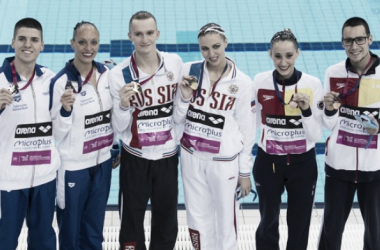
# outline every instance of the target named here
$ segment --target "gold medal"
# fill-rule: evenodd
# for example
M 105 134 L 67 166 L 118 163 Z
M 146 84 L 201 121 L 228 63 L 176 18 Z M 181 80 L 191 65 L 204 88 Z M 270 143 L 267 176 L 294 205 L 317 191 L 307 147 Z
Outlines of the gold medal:
M 189 76 L 191 77 L 187 79 L 189 83 L 189 87 L 194 90 L 197 90 L 198 88 L 198 81 L 197 77 L 193 76 Z
M 140 84 L 136 82 L 132 82 L 129 84 L 132 84 L 132 90 L 138 93 L 142 93 L 142 90 Z

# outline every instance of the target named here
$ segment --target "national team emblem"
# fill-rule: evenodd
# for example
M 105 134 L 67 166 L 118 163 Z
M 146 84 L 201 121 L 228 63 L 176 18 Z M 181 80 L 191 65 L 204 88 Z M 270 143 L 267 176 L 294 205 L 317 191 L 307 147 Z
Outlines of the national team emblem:
M 86 96 L 86 91 L 83 91 L 79 93 L 83 96 Z
M 230 85 L 229 90 L 230 93 L 232 94 L 236 94 L 237 93 L 239 89 L 237 85 Z
M 166 75 L 169 81 L 172 81 L 174 79 L 174 75 L 173 72 L 169 71 L 165 73 L 167 74 Z
M 20 94 L 17 94 L 13 95 L 13 100 L 16 102 L 20 102 L 21 100 L 22 99 Z

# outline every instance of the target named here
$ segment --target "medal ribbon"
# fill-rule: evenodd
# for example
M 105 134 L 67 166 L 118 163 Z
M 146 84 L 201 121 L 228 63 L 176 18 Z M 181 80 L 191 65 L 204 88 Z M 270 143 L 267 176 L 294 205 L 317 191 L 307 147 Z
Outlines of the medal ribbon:
M 141 82 L 139 82 L 141 86 L 142 85 L 144 84 L 153 78 L 157 73 L 160 70 L 164 67 L 164 63 L 162 58 L 162 63 L 158 69 L 157 68 L 156 72 L 146 79 Z M 139 81 L 139 73 L 137 65 L 134 58 L 133 53 L 131 56 L 131 64 L 133 69 L 136 73 L 136 76 Z M 166 68 L 165 71 L 166 73 Z
M 35 70 L 33 70 L 33 73 L 31 77 L 28 81 L 26 85 L 23 88 L 19 89 L 18 88 L 17 74 L 16 71 L 15 67 L 14 62 L 12 62 L 10 63 L 11 69 L 13 80 L 13 84 L 14 84 L 16 89 L 19 90 L 23 90 L 27 88 L 31 83 L 32 82 L 35 75 Z
M 92 66 L 90 71 L 89 72 L 86 76 L 85 79 L 81 85 L 81 76 L 79 72 L 78 81 L 78 91 L 75 90 L 71 83 L 71 81 L 68 81 L 69 84 L 70 82 L 69 86 L 73 91 L 75 93 L 81 92 L 82 86 L 89 82 L 90 79 L 93 73 L 94 66 Z M 74 64 L 72 62 L 72 66 L 75 68 Z M 67 88 L 67 83 L 66 86 Z
M 273 78 L 273 82 L 276 94 L 280 102 L 283 106 L 287 105 L 284 101 L 279 90 L 275 77 L 276 71 L 273 71 L 273 75 L 272 73 Z M 298 91 L 297 84 L 300 78 L 300 74 L 297 70 L 296 73 L 296 78 L 295 93 L 299 92 Z M 284 94 L 285 96 L 285 91 Z
M 371 65 L 373 58 L 372 56 L 371 56 L 369 61 L 365 67 L 363 71 L 359 76 L 359 77 L 355 85 L 351 90 L 347 92 L 348 84 L 348 69 L 347 72 L 347 76 L 344 90 L 343 94 L 339 94 L 339 98 L 344 98 L 350 95 L 359 87 L 361 79 L 364 74 L 368 69 Z
M 203 80 L 203 76 L 204 70 L 205 60 L 202 64 L 201 68 L 200 75 L 198 83 L 198 88 L 196 92 L 197 93 L 193 93 L 193 97 L 194 101 L 198 96 L 199 98 L 201 90 Z M 221 79 L 223 75 L 226 71 L 228 67 L 228 62 L 226 62 L 226 64 L 223 70 L 223 71 L 220 76 L 216 81 L 213 86 L 210 95 L 211 96 L 215 89 L 217 85 Z

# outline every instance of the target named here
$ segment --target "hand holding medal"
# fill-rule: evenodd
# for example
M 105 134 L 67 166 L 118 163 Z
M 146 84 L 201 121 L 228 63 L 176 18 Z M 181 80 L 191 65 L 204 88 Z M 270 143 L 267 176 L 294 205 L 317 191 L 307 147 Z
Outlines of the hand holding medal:
M 140 84 L 136 82 L 131 81 L 133 82 L 130 83 L 133 91 L 137 93 L 142 93 L 142 89 Z
M 12 94 L 16 92 L 13 91 L 15 90 L 10 87 L 8 88 L 2 88 L 0 91 L 0 109 L 3 110 L 6 106 L 11 104 L 13 100 Z M 13 84 L 12 86 L 14 86 Z
M 133 96 L 138 93 L 142 93 L 142 89 L 140 84 L 136 82 L 133 81 L 128 84 L 126 84 L 120 89 L 119 93 L 120 101 L 120 105 L 124 108 L 128 108 L 130 105 L 130 100 L 132 97 Z
M 305 110 L 309 108 L 310 95 L 303 93 L 295 93 L 292 97 L 288 104 L 290 108 L 294 109 L 297 108 L 301 108 L 299 109 Z
M 193 94 L 193 91 L 196 91 L 198 88 L 198 81 L 197 77 L 193 76 L 183 76 L 182 82 L 180 83 L 180 87 L 182 95 L 183 98 L 187 100 L 190 99 Z
M 329 111 L 331 111 L 339 109 L 341 105 L 341 102 L 339 97 L 339 93 L 335 92 L 328 92 L 324 97 L 325 108 Z
M 74 91 L 74 89 L 72 85 L 71 81 L 67 81 L 65 86 L 65 90 L 61 97 L 60 102 L 61 100 L 62 106 L 68 112 L 72 110 L 73 105 L 75 101 L 75 96 L 73 95 Z

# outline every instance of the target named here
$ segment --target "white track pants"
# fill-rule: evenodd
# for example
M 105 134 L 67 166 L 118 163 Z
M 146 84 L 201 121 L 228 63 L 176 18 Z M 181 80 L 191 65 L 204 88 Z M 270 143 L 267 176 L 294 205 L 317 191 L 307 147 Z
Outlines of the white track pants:
M 238 157 L 232 161 L 220 161 L 204 160 L 194 156 L 185 150 L 181 150 L 181 165 L 188 225 L 194 249 L 199 250 L 238 250 L 237 239 L 237 213 L 238 206 L 235 200 L 235 192 L 237 184 L 239 167 L 238 166 Z

